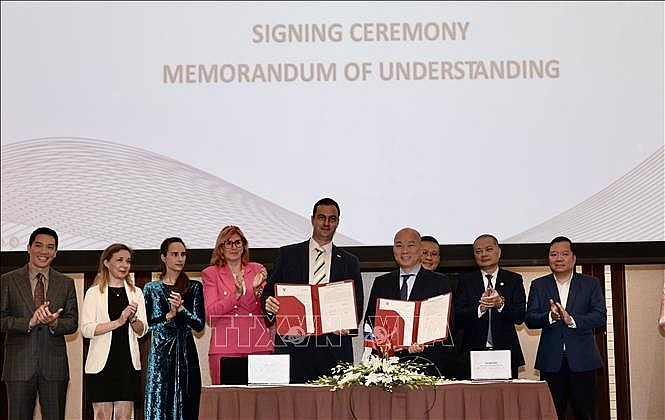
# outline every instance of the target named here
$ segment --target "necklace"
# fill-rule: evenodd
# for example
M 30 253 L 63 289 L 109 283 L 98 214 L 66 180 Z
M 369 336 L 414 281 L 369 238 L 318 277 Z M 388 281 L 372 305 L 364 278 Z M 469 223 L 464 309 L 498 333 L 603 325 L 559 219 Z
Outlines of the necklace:
M 120 297 L 121 296 L 121 292 L 122 288 L 113 288 L 109 287 L 109 289 L 116 297 Z

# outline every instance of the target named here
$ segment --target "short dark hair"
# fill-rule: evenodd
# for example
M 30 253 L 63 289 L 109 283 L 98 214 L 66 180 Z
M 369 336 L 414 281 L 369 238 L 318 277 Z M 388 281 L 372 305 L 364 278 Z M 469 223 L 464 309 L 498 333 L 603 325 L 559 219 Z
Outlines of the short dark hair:
M 573 255 L 576 255 L 576 253 L 574 245 L 570 239 L 564 236 L 557 236 L 549 243 L 548 249 L 548 253 L 553 244 L 561 242 L 565 242 L 569 243 L 571 251 L 572 251 Z
M 29 241 L 28 246 L 31 246 L 35 240 L 38 235 L 42 234 L 50 236 L 54 238 L 55 240 L 55 247 L 57 250 L 59 241 L 57 233 L 52 229 L 47 227 L 39 227 L 32 232 L 29 238 Z
M 435 245 L 440 246 L 439 241 L 438 243 L 437 239 L 432 236 L 422 236 L 421 239 L 421 241 L 431 242 L 437 244 Z
M 338 214 L 338 218 L 340 215 L 340 208 L 337 202 L 331 198 L 327 197 L 326 197 L 319 200 L 315 203 L 313 207 L 312 216 L 315 216 L 316 214 L 317 207 L 320 205 L 331 205 L 335 206 L 336 209 Z
M 473 241 L 473 245 L 474 244 L 479 240 L 483 238 L 490 238 L 494 241 L 497 246 L 499 245 L 499 241 L 498 240 L 494 235 L 490 234 L 481 234 Z

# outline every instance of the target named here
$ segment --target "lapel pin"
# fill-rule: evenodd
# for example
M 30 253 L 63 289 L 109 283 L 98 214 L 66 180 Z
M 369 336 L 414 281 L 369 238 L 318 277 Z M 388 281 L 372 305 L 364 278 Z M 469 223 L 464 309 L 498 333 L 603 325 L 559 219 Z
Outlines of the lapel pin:
M 502 282 L 501 281 L 500 286 L 504 286 L 504 283 Z

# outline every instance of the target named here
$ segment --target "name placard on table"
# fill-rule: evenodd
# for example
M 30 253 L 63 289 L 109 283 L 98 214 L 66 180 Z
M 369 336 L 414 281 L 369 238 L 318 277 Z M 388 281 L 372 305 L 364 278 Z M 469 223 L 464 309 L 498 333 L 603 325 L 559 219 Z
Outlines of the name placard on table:
M 267 355 L 248 355 L 248 384 L 267 384 L 271 385 L 282 384 L 288 384 L 290 380 L 290 360 L 288 354 L 271 354 Z
M 470 351 L 471 369 L 471 380 L 503 380 L 512 378 L 511 367 L 511 354 L 510 350 L 492 350 L 488 351 Z

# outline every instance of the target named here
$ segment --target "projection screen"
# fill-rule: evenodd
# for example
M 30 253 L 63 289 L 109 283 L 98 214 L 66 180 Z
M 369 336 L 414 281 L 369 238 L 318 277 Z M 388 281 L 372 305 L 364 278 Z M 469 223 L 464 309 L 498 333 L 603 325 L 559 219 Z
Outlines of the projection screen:
M 447 244 L 470 243 L 479 233 L 493 233 L 503 242 L 545 242 L 562 233 L 576 241 L 665 241 L 663 179 L 663 3 L 326 2 L 224 3 L 94 2 L 2 3 L 2 251 L 25 249 L 29 233 L 37 226 L 51 226 L 61 235 L 60 249 L 100 249 L 112 242 L 124 242 L 135 248 L 156 248 L 166 236 L 181 236 L 191 248 L 211 248 L 221 227 L 231 224 L 241 226 L 253 247 L 274 247 L 306 239 L 311 233 L 310 217 L 314 201 L 332 196 L 341 206 L 337 245 L 388 245 L 397 229 L 408 225 Z

